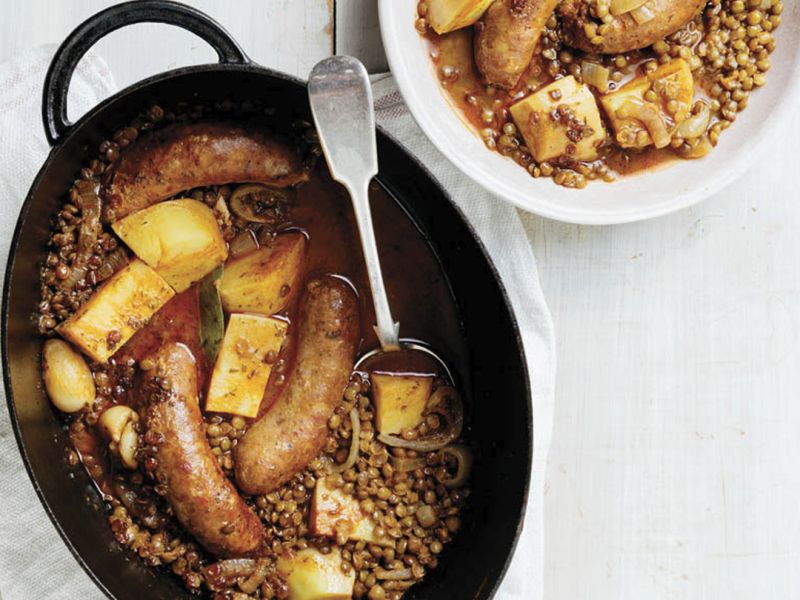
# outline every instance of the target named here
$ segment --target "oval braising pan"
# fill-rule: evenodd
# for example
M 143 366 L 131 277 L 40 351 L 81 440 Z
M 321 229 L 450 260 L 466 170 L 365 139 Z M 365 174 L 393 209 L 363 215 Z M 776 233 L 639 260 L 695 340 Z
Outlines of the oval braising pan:
M 159 0 L 147 0 L 117 5 L 99 13 L 78 27 L 57 51 L 46 80 L 43 113 L 47 135 L 53 147 L 24 201 L 15 231 L 6 274 L 2 318 L 3 365 L 8 406 L 23 460 L 43 505 L 68 547 L 99 588 L 112 599 L 192 597 L 168 571 L 154 571 L 114 541 L 102 501 L 85 472 L 68 467 L 63 452 L 69 444 L 65 424 L 51 407 L 43 391 L 39 367 L 41 339 L 31 319 L 39 297 L 38 270 L 46 256 L 49 224 L 90 150 L 106 135 L 154 102 L 168 107 L 182 101 L 200 100 L 212 102 L 227 96 L 268 100 L 276 109 L 276 118 L 309 118 L 304 82 L 253 64 L 224 29 L 203 13 L 180 4 Z M 468 439 L 477 452 L 467 524 L 443 557 L 440 567 L 404 597 L 410 599 L 491 599 L 503 577 L 521 529 L 530 475 L 532 447 L 532 419 L 529 383 L 519 332 L 507 298 L 490 260 L 468 223 L 427 171 L 382 131 L 378 136 L 380 167 L 379 181 L 419 229 L 440 262 L 459 311 L 468 355 L 459 375 L 468 391 Z M 66 97 L 71 73 L 86 50 L 104 35 L 125 25 L 140 22 L 158 22 L 176 25 L 194 32 L 214 47 L 221 62 L 170 71 L 133 85 L 106 100 L 73 125 L 66 120 Z

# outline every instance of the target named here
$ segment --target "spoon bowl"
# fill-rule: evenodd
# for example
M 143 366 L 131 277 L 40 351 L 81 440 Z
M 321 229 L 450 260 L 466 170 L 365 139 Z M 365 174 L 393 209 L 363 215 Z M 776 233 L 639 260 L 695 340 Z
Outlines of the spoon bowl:
M 421 375 L 432 375 L 442 377 L 451 385 L 456 385 L 453 373 L 444 360 L 422 341 L 411 339 L 401 339 L 399 345 L 399 349 L 392 352 L 386 352 L 381 348 L 376 348 L 367 352 L 360 357 L 354 366 L 354 370 L 366 373 L 381 369 L 392 370 L 392 359 L 394 355 L 402 355 L 401 370 L 406 373 L 411 373 Z

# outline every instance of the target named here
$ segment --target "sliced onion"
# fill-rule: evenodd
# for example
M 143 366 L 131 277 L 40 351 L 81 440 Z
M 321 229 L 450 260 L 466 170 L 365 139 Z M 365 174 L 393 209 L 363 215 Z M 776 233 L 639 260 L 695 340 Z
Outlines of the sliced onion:
M 343 472 L 352 467 L 356 462 L 359 455 L 361 426 L 360 423 L 360 417 L 357 408 L 353 407 L 350 412 L 350 416 L 352 428 L 351 437 L 351 443 L 347 458 L 344 463 L 333 468 L 333 472 Z
M 229 223 L 231 218 L 231 215 L 224 197 L 220 194 L 217 199 L 213 208 L 213 210 L 217 211 L 222 218 L 224 222 Z
M 87 260 L 91 253 L 101 231 L 100 217 L 101 207 L 101 201 L 99 195 L 99 184 L 91 180 L 81 180 L 76 185 L 79 207 L 81 211 L 81 224 L 77 246 L 78 256 L 84 256 Z
M 449 477 L 440 482 L 447 488 L 456 488 L 463 487 L 466 483 L 470 474 L 473 460 L 471 451 L 466 447 L 462 445 L 453 445 L 442 449 L 442 453 L 450 456 L 456 459 L 458 465 L 456 473 L 453 477 Z
M 259 559 L 251 575 L 246 579 L 238 583 L 240 590 L 246 594 L 253 594 L 263 582 L 266 578 L 269 572 L 269 561 L 266 559 Z
M 376 578 L 380 580 L 393 581 L 398 581 L 412 578 L 412 572 L 410 568 L 406 568 L 402 569 L 396 569 L 392 570 L 376 569 L 374 573 Z
M 649 0 L 611 0 L 610 7 L 610 11 L 613 16 L 618 16 L 632 11 L 645 4 Z
M 123 267 L 128 264 L 129 260 L 128 253 L 121 247 L 106 255 L 96 272 L 98 281 L 103 281 L 111 276 Z
M 654 142 L 656 148 L 663 148 L 669 145 L 671 141 L 671 137 L 662 116 L 656 107 L 637 98 L 633 98 L 626 101 L 617 114 L 621 118 L 633 118 L 639 120 L 647 130 Z
M 637 24 L 641 25 L 648 22 L 653 20 L 656 15 L 652 8 L 645 4 L 635 9 L 630 13 L 633 18 Z
M 682 158 L 689 159 L 694 159 L 701 158 L 707 155 L 713 148 L 708 136 L 704 135 L 698 139 L 695 144 L 685 151 L 683 145 L 678 149 L 678 153 Z
M 80 280 L 84 278 L 88 273 L 89 269 L 87 265 L 83 264 L 72 268 L 67 278 L 62 283 L 60 287 L 65 290 L 72 290 Z
M 397 436 L 388 434 L 378 434 L 378 440 L 389 446 L 409 449 L 421 452 L 427 452 L 441 449 L 459 438 L 463 429 L 464 414 L 463 403 L 456 390 L 448 386 L 441 386 L 434 391 L 428 401 L 427 408 L 428 412 L 441 415 L 448 422 L 445 430 L 434 434 L 428 437 L 414 440 L 407 440 Z
M 705 134 L 708 128 L 710 121 L 710 109 L 707 104 L 703 104 L 703 106 L 698 113 L 686 119 L 680 124 L 676 130 L 675 135 L 681 138 L 689 140 L 697 138 Z
M 220 577 L 226 578 L 231 577 L 248 577 L 254 573 L 258 562 L 254 559 L 239 558 L 237 559 L 225 559 L 212 564 L 205 568 L 206 573 L 215 578 Z
M 392 464 L 395 470 L 399 472 L 408 472 L 424 468 L 425 466 L 425 459 L 418 457 L 413 458 L 403 457 L 392 457 Z
M 294 203 L 294 190 L 290 188 L 278 188 L 256 183 L 239 185 L 231 195 L 231 210 L 239 217 L 251 222 L 277 224 L 286 211 L 286 207 Z
M 595 87 L 602 92 L 607 91 L 610 77 L 610 70 L 599 64 L 588 61 L 584 61 L 581 66 L 581 70 L 584 82 Z
M 434 526 L 439 521 L 433 507 L 427 504 L 423 504 L 416 512 L 416 518 L 423 527 L 429 528 Z
M 72 290 L 80 280 L 84 278 L 88 272 L 88 262 L 93 253 L 95 245 L 101 232 L 100 214 L 101 210 L 101 201 L 99 195 L 99 184 L 92 180 L 81 180 L 76 183 L 72 197 L 81 212 L 81 224 L 79 230 L 75 256 L 71 264 L 71 271 L 69 276 L 63 280 L 59 287 L 64 290 Z
M 449 400 L 453 405 L 461 405 L 462 409 L 463 407 L 459 393 L 452 387 L 443 385 L 436 388 L 426 404 L 426 409 L 429 411 L 436 411 L 441 409 L 443 404 Z
M 234 258 L 241 256 L 255 250 L 259 247 L 254 233 L 250 229 L 246 229 L 234 237 L 230 243 L 230 247 L 229 249 L 231 257 Z

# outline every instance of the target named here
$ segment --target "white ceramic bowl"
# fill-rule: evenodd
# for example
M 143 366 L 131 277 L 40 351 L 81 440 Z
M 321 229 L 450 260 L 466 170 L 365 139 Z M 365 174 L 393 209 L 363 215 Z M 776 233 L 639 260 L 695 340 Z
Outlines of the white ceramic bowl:
M 781 124 L 790 109 L 800 107 L 800 1 L 785 0 L 781 26 L 777 32 L 778 43 L 765 87 L 753 93 L 748 107 L 721 137 L 719 145 L 705 158 L 692 161 L 676 161 L 665 167 L 622 179 L 613 183 L 591 182 L 584 190 L 571 190 L 557 185 L 547 178 L 535 179 L 513 161 L 487 149 L 478 135 L 460 116 L 442 88 L 420 36 L 414 27 L 417 0 L 379 0 L 380 23 L 383 41 L 391 69 L 401 92 L 415 119 L 434 144 L 452 163 L 487 190 L 525 210 L 560 221 L 595 225 L 631 222 L 661 216 L 692 205 L 718 192 L 743 174 L 759 155 L 778 140 Z

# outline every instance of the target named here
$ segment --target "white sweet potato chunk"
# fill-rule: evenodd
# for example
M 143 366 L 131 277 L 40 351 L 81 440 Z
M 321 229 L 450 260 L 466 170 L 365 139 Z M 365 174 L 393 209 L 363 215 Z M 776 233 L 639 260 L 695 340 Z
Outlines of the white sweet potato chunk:
M 568 76 L 552 83 L 511 106 L 510 112 L 531 153 L 538 162 L 548 161 L 564 156 L 580 161 L 594 161 L 598 155 L 598 149 L 605 139 L 606 134 L 595 98 L 587 85 L 579 83 L 573 76 Z
M 112 227 L 117 234 L 134 253 L 152 268 L 178 292 L 182 292 L 204 277 L 227 258 L 227 248 L 213 211 L 203 203 L 192 199 L 177 199 L 156 204 L 132 214 L 114 223 Z
M 432 391 L 432 377 L 406 374 L 371 373 L 370 378 L 372 383 L 375 408 L 375 420 L 378 431 L 385 434 L 400 434 L 402 430 L 416 427 L 422 420 L 422 415 Z
M 115 274 L 97 290 L 91 298 L 71 317 L 59 326 L 58 332 L 96 361 L 105 362 L 139 330 L 146 324 L 152 315 L 174 296 L 175 292 L 156 272 L 140 260 L 135 260 Z
M 277 236 L 271 244 L 228 262 L 219 283 L 220 295 L 224 309 L 228 312 L 249 312 L 267 315 L 275 314 L 285 308 L 291 296 L 292 291 L 297 287 L 302 271 L 302 266 L 306 248 L 306 237 L 300 233 L 286 233 Z
M 616 91 L 601 97 L 600 101 L 614 132 L 617 143 L 624 148 L 643 148 L 654 144 L 658 147 L 663 147 L 669 143 L 672 134 L 680 123 L 690 115 L 694 94 L 694 81 L 690 66 L 685 60 L 677 58 L 661 66 L 651 73 L 640 75 Z
M 280 577 L 285 580 L 288 588 L 289 600 L 326 600 L 351 599 L 355 582 L 355 571 L 351 569 L 348 574 L 344 574 L 341 569 L 342 560 L 340 552 L 337 548 L 332 548 L 328 554 L 323 554 L 314 548 L 307 548 L 299 551 L 281 556 L 277 562 L 277 571 Z
M 437 33 L 442 34 L 473 25 L 478 21 L 494 0 L 429 0 L 426 18 Z
M 327 478 L 319 478 L 316 484 L 310 514 L 309 528 L 312 535 L 334 538 L 342 537 L 346 539 L 381 544 L 387 541 L 375 536 L 375 522 L 361 510 L 358 500 L 353 496 L 345 493 L 341 488 L 337 488 L 330 484 Z
M 230 318 L 212 374 L 206 404 L 206 411 L 239 415 L 250 418 L 256 417 L 275 361 L 285 338 L 288 326 L 283 320 L 258 315 L 234 314 Z

